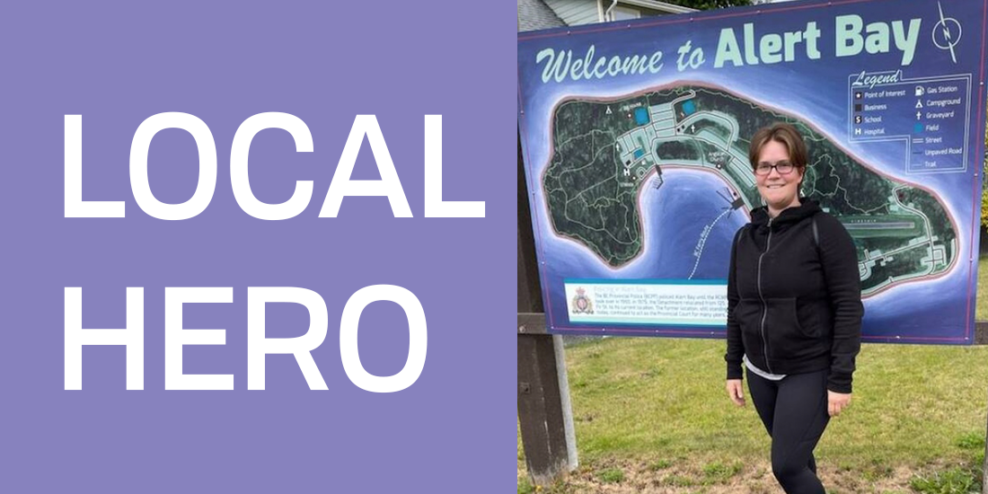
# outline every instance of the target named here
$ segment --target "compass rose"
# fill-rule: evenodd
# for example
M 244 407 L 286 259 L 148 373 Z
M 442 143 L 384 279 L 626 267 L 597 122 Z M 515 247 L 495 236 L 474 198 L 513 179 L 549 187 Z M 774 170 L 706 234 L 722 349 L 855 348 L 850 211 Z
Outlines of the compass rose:
M 932 34 L 933 42 L 938 48 L 950 51 L 953 62 L 957 63 L 954 47 L 960 40 L 962 33 L 961 25 L 956 19 L 949 17 L 945 18 L 939 1 L 938 6 L 940 20 L 934 26 Z

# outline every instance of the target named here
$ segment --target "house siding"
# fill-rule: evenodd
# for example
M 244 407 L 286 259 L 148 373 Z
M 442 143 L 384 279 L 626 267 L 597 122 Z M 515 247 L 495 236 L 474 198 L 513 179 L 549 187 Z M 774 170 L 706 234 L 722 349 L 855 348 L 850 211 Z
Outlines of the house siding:
M 545 0 L 545 2 L 556 14 L 560 18 L 568 25 L 572 26 L 577 25 L 588 24 L 600 22 L 597 3 L 595 0 Z

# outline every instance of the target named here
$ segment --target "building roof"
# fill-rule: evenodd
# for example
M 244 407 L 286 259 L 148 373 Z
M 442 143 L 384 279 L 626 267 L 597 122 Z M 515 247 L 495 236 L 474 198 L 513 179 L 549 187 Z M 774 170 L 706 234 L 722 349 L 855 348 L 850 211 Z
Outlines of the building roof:
M 561 6 L 556 2 L 546 2 L 546 0 L 518 0 L 518 31 L 520 32 L 568 26 L 569 22 L 555 9 Z M 677 14 L 697 11 L 694 9 L 656 0 L 605 0 L 604 3 L 610 6 L 616 5 L 619 1 L 623 4 L 650 9 L 654 11 L 670 14 Z M 574 0 L 562 3 L 572 10 L 574 5 L 582 5 L 581 0 Z M 597 0 L 582 0 L 589 6 L 593 5 L 595 9 L 603 4 L 599 4 Z
M 669 14 L 678 14 L 698 11 L 696 9 L 677 5 L 666 2 L 655 0 L 619 0 L 623 3 L 651 9 Z
M 518 32 L 553 28 L 567 26 L 543 0 L 518 0 Z

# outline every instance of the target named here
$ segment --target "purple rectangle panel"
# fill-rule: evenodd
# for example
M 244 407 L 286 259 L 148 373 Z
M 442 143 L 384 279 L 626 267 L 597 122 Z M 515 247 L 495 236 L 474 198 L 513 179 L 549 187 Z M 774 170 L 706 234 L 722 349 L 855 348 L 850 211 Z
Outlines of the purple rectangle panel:
M 0 461 L 0 492 L 450 492 L 509 492 L 516 483 L 515 326 L 516 117 L 516 12 L 508 3 L 324 2 L 179 2 L 26 3 L 0 6 Z

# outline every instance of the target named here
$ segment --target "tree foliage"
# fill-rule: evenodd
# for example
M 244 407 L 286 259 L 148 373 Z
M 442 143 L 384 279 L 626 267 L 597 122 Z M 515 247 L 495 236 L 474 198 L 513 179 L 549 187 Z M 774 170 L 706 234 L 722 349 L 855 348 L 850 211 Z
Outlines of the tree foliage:
M 983 188 L 981 206 L 981 222 L 984 227 L 988 228 L 988 125 L 986 125 L 985 144 L 986 155 L 984 164 L 982 170 L 982 182 Z

